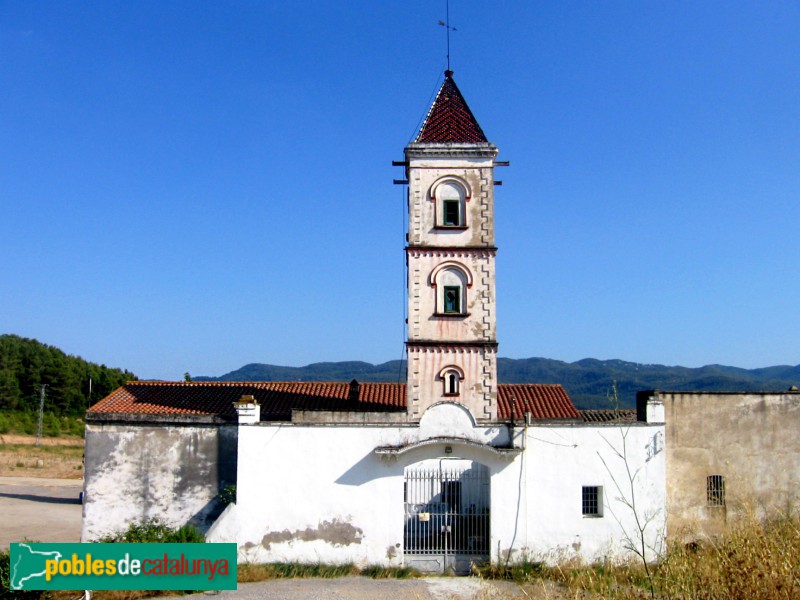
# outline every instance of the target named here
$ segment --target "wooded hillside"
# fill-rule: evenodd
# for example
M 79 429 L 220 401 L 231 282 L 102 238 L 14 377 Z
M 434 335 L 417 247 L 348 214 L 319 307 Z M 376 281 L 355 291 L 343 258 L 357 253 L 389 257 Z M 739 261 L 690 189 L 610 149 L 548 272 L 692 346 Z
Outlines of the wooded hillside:
M 135 375 L 129 372 L 89 362 L 79 357 L 68 355 L 59 349 L 28 338 L 7 334 L 0 336 L 0 411 L 15 411 L 38 410 L 40 384 L 46 384 L 45 410 L 60 415 L 82 415 L 87 408 L 127 381 L 137 379 Z M 91 378 L 91 397 L 89 394 Z

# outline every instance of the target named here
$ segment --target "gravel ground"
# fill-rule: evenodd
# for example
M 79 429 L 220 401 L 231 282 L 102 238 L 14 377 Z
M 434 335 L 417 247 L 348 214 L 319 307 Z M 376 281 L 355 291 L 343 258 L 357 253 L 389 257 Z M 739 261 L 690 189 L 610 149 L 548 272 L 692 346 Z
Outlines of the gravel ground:
M 78 498 L 83 486 L 82 479 L 54 479 L 19 477 L 0 477 L 0 549 L 7 550 L 10 543 L 21 541 L 25 539 L 44 542 L 80 542 L 82 508 Z

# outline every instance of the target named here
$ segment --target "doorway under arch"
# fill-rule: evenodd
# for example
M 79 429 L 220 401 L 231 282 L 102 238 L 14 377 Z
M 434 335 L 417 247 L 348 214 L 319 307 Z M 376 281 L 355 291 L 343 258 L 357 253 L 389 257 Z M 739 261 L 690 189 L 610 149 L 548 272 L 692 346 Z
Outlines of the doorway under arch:
M 445 457 L 425 460 L 408 466 L 404 469 L 404 503 L 405 511 L 404 552 L 405 564 L 425 573 L 443 573 L 468 574 L 473 563 L 483 563 L 489 561 L 490 527 L 490 480 L 488 467 L 473 460 Z

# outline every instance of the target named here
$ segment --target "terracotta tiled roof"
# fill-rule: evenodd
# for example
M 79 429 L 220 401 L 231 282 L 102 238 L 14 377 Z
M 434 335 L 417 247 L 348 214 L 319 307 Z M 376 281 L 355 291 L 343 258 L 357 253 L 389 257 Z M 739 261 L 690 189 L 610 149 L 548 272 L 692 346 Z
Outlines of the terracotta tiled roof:
M 186 382 L 138 381 L 127 383 L 90 408 L 89 413 L 186 414 L 209 415 L 234 415 L 233 402 L 239 401 L 243 395 L 252 395 L 261 406 L 262 420 L 290 420 L 292 409 L 376 411 L 404 410 L 406 401 L 405 384 L 358 383 L 358 396 L 350 399 L 350 383 L 302 382 Z
M 636 410 L 630 409 L 621 409 L 617 410 L 609 409 L 599 409 L 597 410 L 580 410 L 581 416 L 584 422 L 598 423 L 629 422 L 636 422 L 637 418 Z
M 498 384 L 498 418 L 507 419 L 511 417 L 512 397 L 514 401 L 514 418 L 523 419 L 526 412 L 530 412 L 533 419 L 581 419 L 580 414 L 569 397 L 566 391 L 561 385 L 553 384 Z
M 481 128 L 467 104 L 452 77 L 452 71 L 446 71 L 444 81 L 414 142 L 429 143 L 484 143 L 488 141 Z
M 398 383 L 291 382 L 188 382 L 134 381 L 122 386 L 89 409 L 91 414 L 107 413 L 211 415 L 230 416 L 236 414 L 232 403 L 240 400 L 243 395 L 252 395 L 261 406 L 261 419 L 269 421 L 289 421 L 293 410 L 403 411 L 406 407 L 406 384 Z M 541 384 L 499 384 L 498 389 L 498 418 L 509 419 L 511 412 L 511 397 L 516 398 L 515 415 L 521 420 L 528 411 L 534 419 L 581 419 L 580 414 L 561 385 Z

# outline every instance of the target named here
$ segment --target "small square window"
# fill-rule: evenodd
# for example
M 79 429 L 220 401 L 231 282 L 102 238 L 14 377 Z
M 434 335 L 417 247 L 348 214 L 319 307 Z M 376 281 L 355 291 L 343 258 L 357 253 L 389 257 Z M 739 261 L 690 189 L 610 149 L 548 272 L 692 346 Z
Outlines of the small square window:
M 461 289 L 457 286 L 444 286 L 444 313 L 461 313 Z
M 582 486 L 582 512 L 583 516 L 592 517 L 602 517 L 602 486 Z
M 460 200 L 452 199 L 452 200 L 443 200 L 443 226 L 461 226 L 460 209 Z
M 725 506 L 725 485 L 724 476 L 720 475 L 711 475 L 707 477 L 707 505 L 719 507 Z

